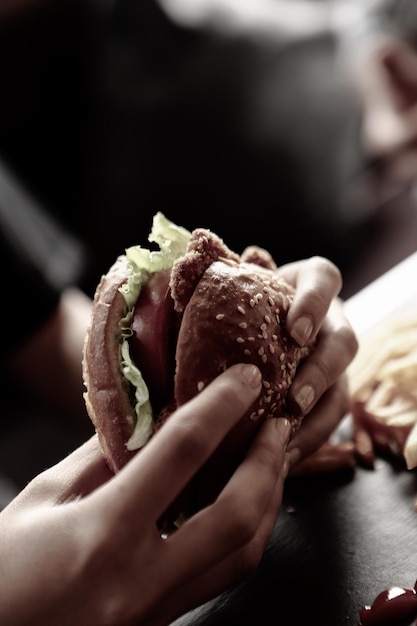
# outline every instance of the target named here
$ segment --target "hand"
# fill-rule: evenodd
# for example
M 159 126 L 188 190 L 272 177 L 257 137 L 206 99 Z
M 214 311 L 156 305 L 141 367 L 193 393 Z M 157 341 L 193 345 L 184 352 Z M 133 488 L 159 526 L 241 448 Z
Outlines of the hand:
M 169 623 L 181 614 L 216 595 L 254 570 L 272 533 L 281 502 L 284 478 L 287 472 L 286 445 L 290 427 L 286 420 L 267 420 L 260 430 L 248 454 L 214 504 L 197 513 L 166 539 L 161 537 L 156 525 L 157 519 L 256 398 L 261 388 L 260 372 L 253 366 L 235 365 L 220 376 L 193 400 L 176 411 L 156 437 L 115 476 L 111 476 L 94 437 L 59 464 L 35 478 L 0 515 L 2 584 L 0 590 L 0 623 L 10 626 L 40 625 L 121 626 L 140 623 L 155 626 Z
M 338 298 L 342 285 L 341 273 L 336 266 L 325 258 L 314 257 L 307 260 L 296 262 L 280 267 L 278 273 L 296 287 L 296 293 L 287 318 L 287 328 L 292 337 L 301 345 L 305 345 L 312 337 L 317 339 L 315 350 L 298 370 L 290 391 L 290 399 L 295 411 L 305 416 L 301 426 L 288 448 L 292 466 L 317 450 L 329 437 L 349 409 L 349 398 L 345 370 L 357 352 L 358 342 L 351 326 L 344 314 L 342 301 Z

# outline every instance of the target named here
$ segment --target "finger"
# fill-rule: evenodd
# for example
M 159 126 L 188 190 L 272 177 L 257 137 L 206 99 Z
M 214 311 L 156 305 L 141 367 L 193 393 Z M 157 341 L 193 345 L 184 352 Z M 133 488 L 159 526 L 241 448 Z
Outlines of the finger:
M 314 408 L 304 419 L 300 428 L 288 445 L 288 451 L 290 458 L 290 466 L 292 467 L 309 456 L 321 447 L 329 438 L 349 410 L 349 401 L 347 380 L 346 376 L 341 376 L 337 381 L 321 398 Z
M 85 443 L 58 463 L 40 474 L 22 491 L 21 496 L 22 501 L 30 498 L 32 502 L 57 504 L 64 501 L 89 494 L 109 479 L 112 475 L 103 457 L 96 434 Z
M 286 419 L 271 419 L 264 423 L 247 455 L 213 505 L 204 509 L 191 518 L 167 541 L 169 549 L 173 551 L 170 558 L 180 561 L 177 572 L 179 581 L 198 575 L 214 566 L 217 562 L 222 561 L 244 546 L 251 544 L 252 553 L 247 553 L 246 557 L 257 562 L 272 532 L 281 501 L 284 481 L 287 471 L 285 453 L 291 427 Z M 187 553 L 187 559 L 178 558 Z M 201 537 L 205 538 L 204 545 L 201 545 Z M 249 566 L 253 567 L 254 562 L 249 560 Z M 199 544 L 199 551 L 193 548 Z
M 175 588 L 171 594 L 163 603 L 159 603 L 155 613 L 152 617 L 151 624 L 170 623 L 176 618 L 188 611 L 208 601 L 234 585 L 239 583 L 253 573 L 258 565 L 274 529 L 282 500 L 284 479 L 287 471 L 284 470 L 277 481 L 268 507 L 253 538 L 246 544 L 236 550 L 219 562 L 199 575 L 195 575 L 183 585 Z
M 358 346 L 358 341 L 350 324 L 344 314 L 342 302 L 337 299 L 332 302 L 329 313 L 318 336 L 317 343 L 312 353 L 298 370 L 289 392 L 289 400 L 292 410 L 297 414 L 306 415 L 322 395 L 337 379 L 345 370 L 357 352 Z
M 139 496 L 141 508 L 147 511 L 147 515 L 156 519 L 162 514 L 209 457 L 225 436 L 249 408 L 259 394 L 261 387 L 261 374 L 256 366 L 240 364 L 230 368 L 211 383 L 200 394 L 177 410 L 141 451 L 120 471 L 115 480 L 102 493 L 103 505 L 107 506 L 108 499 L 113 497 L 124 516 L 131 509 L 137 512 Z
M 305 261 L 280 267 L 279 274 L 291 282 L 296 288 L 294 299 L 289 310 L 286 323 L 288 332 L 299 345 L 303 346 L 316 336 L 325 318 L 333 298 L 339 294 L 342 286 L 342 279 L 339 269 L 331 262 L 321 257 L 313 257 Z

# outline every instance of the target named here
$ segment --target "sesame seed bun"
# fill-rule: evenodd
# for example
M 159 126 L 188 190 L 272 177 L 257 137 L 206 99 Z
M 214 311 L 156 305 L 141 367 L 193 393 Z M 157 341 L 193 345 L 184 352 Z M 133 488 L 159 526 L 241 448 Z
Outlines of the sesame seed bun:
M 169 276 L 169 304 L 175 312 L 175 372 L 172 376 L 171 397 L 153 417 L 154 423 L 151 436 L 155 435 L 172 412 L 200 392 L 219 374 L 236 362 L 255 363 L 261 369 L 263 384 L 261 394 L 247 413 L 227 437 L 209 462 L 196 477 L 191 488 L 193 501 L 188 511 L 198 509 L 213 499 L 239 463 L 263 421 L 270 418 L 289 417 L 294 434 L 300 425 L 301 417 L 292 414 L 287 403 L 287 396 L 298 366 L 310 354 L 311 346 L 300 348 L 286 332 L 286 320 L 295 290 L 279 278 L 274 261 L 267 251 L 255 246 L 246 249 L 242 255 L 232 252 L 216 234 L 204 229 L 197 229 L 191 233 L 186 253 L 175 260 Z M 84 347 L 83 370 L 86 387 L 85 399 L 89 414 L 96 428 L 104 455 L 113 471 L 118 471 L 137 451 L 126 446 L 135 428 L 135 410 L 129 383 L 125 380 L 121 352 L 121 319 L 126 316 L 126 303 L 120 290 L 126 283 L 132 270 L 125 256 L 121 255 L 97 287 L 93 305 L 92 316 Z M 148 310 L 144 317 L 141 292 L 132 314 L 131 329 L 142 328 L 144 324 L 135 325 L 135 317 L 152 320 L 149 310 L 150 295 L 146 295 Z M 140 344 L 144 336 L 137 336 L 133 330 L 130 338 L 132 355 L 136 343 Z M 158 381 L 154 380 L 151 389 L 158 389 Z M 148 280 L 149 289 L 158 281 Z M 181 512 L 177 505 L 173 514 Z M 166 320 L 172 316 L 158 316 Z M 141 363 L 135 365 L 141 370 Z
M 176 356 L 175 397 L 178 405 L 185 403 L 205 387 L 219 374 L 235 363 L 244 362 L 256 364 L 261 369 L 263 380 L 263 392 L 245 417 L 255 422 L 264 416 L 270 417 L 281 416 L 287 412 L 286 397 L 299 363 L 309 352 L 309 348 L 301 348 L 290 337 L 285 329 L 285 322 L 294 292 L 293 288 L 277 278 L 272 271 L 257 267 L 253 264 L 228 261 L 215 261 L 205 271 L 184 311 L 177 342 Z M 294 432 L 298 427 L 299 417 L 291 416 Z
M 214 499 L 244 456 L 258 429 L 265 419 L 288 417 L 294 435 L 302 420 L 301 416 L 293 414 L 287 402 L 287 396 L 298 366 L 311 351 L 311 347 L 299 347 L 287 332 L 285 326 L 287 314 L 294 295 L 293 288 L 278 278 L 272 270 L 262 268 L 251 263 L 224 260 L 211 263 L 198 283 L 184 312 L 178 337 L 176 353 L 175 398 L 178 406 L 186 402 L 202 390 L 217 376 L 233 364 L 243 362 L 257 364 L 262 374 L 262 393 L 241 420 L 228 435 L 197 477 L 195 489 L 198 498 L 197 509 Z

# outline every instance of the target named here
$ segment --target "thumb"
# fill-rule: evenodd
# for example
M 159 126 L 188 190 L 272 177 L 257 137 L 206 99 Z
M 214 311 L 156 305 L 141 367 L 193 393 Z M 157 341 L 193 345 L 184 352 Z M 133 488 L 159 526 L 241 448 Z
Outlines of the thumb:
M 18 497 L 20 501 L 30 498 L 31 502 L 57 504 L 85 496 L 92 492 L 105 482 L 109 480 L 113 475 L 106 462 L 101 451 L 97 436 L 94 435 L 82 445 L 58 463 L 40 474 L 28 485 Z

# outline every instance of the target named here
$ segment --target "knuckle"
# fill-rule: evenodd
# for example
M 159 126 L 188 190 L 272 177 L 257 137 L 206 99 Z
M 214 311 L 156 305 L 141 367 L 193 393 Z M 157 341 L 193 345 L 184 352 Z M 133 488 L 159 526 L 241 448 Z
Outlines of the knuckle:
M 322 274 L 326 276 L 328 280 L 331 280 L 340 290 L 342 286 L 343 281 L 341 272 L 337 266 L 333 262 L 326 258 L 321 256 L 316 255 L 316 256 L 311 257 L 310 262 L 318 274 Z
M 348 330 L 346 329 L 347 336 L 346 341 L 348 352 L 351 361 L 354 357 L 355 357 L 358 351 L 359 347 L 359 341 L 355 333 L 350 329 Z
M 339 345 L 339 354 L 342 350 L 343 353 L 350 362 L 354 357 L 358 351 L 359 343 L 357 338 L 351 327 L 349 325 L 343 324 L 334 330 L 334 339 L 337 345 Z
M 340 416 L 344 415 L 349 411 L 350 407 L 350 397 L 349 395 L 347 377 L 343 376 L 338 380 L 338 384 L 333 385 L 331 389 L 332 397 L 332 401 L 335 407 L 340 407 Z
M 254 504 L 251 505 L 247 500 L 243 507 L 241 502 L 230 498 L 228 504 L 225 508 L 223 518 L 227 522 L 224 527 L 224 532 L 226 533 L 228 541 L 233 543 L 236 548 L 240 548 L 252 541 L 258 529 L 259 523 L 259 518 Z
M 65 500 L 65 495 L 62 491 L 62 486 L 60 481 L 56 478 L 51 470 L 47 469 L 34 477 L 30 481 L 23 492 L 23 496 L 33 502 L 31 503 L 45 501 L 60 501 Z
M 255 572 L 259 565 L 261 561 L 263 553 L 263 548 L 257 540 L 253 540 L 246 545 L 242 551 L 240 562 L 240 571 L 242 575 L 246 578 Z
M 109 535 L 113 537 L 112 532 L 116 530 L 118 518 L 117 509 L 104 519 L 97 516 L 93 516 L 84 521 L 82 528 L 78 528 L 77 539 L 77 550 L 76 554 L 79 558 L 80 569 L 90 574 L 101 568 L 105 563 L 111 559 L 114 551 L 114 542 L 108 542 Z M 77 563 L 77 558 L 74 557 L 74 563 Z
M 238 389 L 228 382 L 223 381 L 219 387 L 218 392 L 219 405 L 225 408 L 224 409 L 225 414 L 233 413 L 242 415 L 247 408 L 247 396 L 245 392 L 247 388 L 243 386 Z
M 334 382 L 335 372 L 329 363 L 322 360 L 317 360 L 316 365 L 317 369 L 319 370 L 320 376 L 323 382 L 322 389 L 324 390 L 330 387 L 333 382 Z
M 208 451 L 209 443 L 209 438 L 205 428 L 197 419 L 180 420 L 176 425 L 175 432 L 173 439 L 179 457 L 187 461 L 191 461 L 198 460 L 205 456 Z
M 345 375 L 342 375 L 330 388 L 326 390 L 326 400 L 332 408 L 328 424 L 334 426 L 335 428 L 342 418 L 349 412 L 350 406 L 350 398 L 348 388 L 347 379 Z M 326 436 L 328 435 L 328 431 L 326 429 Z
M 327 289 L 318 288 L 316 283 L 304 288 L 303 297 L 303 302 L 299 301 L 296 305 L 297 309 L 297 315 L 303 312 L 312 318 L 312 319 L 316 326 L 323 317 L 323 313 L 328 311 L 330 299 Z M 294 315 L 295 313 L 295 307 L 293 307 Z

